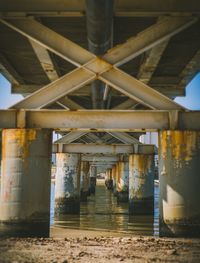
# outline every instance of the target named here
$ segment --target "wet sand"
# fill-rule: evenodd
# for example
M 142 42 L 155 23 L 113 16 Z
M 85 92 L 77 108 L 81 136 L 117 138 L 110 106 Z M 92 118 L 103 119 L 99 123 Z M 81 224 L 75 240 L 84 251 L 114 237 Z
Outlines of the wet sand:
M 149 262 L 189 262 L 200 263 L 200 239 L 177 239 L 152 237 L 134 236 L 130 234 L 125 235 L 121 233 L 96 231 L 61 229 L 53 228 L 51 232 L 51 238 L 16 238 L 0 239 L 0 263 L 13 262 L 11 263 L 31 262 L 40 263 L 44 262 L 65 263 L 74 263 L 78 262 L 83 263 L 91 262 L 100 263 L 112 263 L 125 262 L 129 263 L 138 262 L 144 263 Z

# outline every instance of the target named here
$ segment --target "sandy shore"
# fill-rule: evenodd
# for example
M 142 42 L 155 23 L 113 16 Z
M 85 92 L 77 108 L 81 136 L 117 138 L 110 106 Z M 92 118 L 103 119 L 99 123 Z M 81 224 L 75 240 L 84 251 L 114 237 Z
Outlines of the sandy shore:
M 0 239 L 0 263 L 8 263 L 35 262 L 40 263 L 44 262 L 65 263 L 74 263 L 78 262 L 83 263 L 93 262 L 98 263 L 112 263 L 125 262 L 129 263 L 138 262 L 144 263 L 149 262 L 189 262 L 200 263 L 200 239 L 178 239 L 162 238 L 148 237 L 125 235 L 120 233 L 80 230 L 66 230 L 53 228 L 51 233 L 53 237 L 49 238 L 18 238 Z

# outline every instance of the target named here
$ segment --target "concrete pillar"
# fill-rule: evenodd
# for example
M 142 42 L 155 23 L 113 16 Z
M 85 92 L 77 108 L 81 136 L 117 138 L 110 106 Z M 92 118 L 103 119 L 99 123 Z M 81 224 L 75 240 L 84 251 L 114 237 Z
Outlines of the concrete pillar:
M 90 194 L 90 176 L 89 172 L 90 166 L 88 161 L 81 161 L 81 170 L 80 181 L 81 197 L 81 201 L 87 201 L 87 198 Z
M 117 198 L 118 191 L 119 177 L 119 163 L 117 162 L 115 166 L 116 167 L 115 172 L 115 178 L 116 182 L 114 194 Z
M 112 173 L 112 169 L 107 169 L 106 172 L 106 182 L 105 183 L 108 190 L 112 190 L 113 188 L 113 184 Z
M 117 201 L 120 202 L 128 202 L 129 198 L 128 200 L 129 181 L 129 162 L 125 161 L 119 161 L 118 164 L 118 175 L 117 192 Z
M 97 168 L 96 166 L 92 166 L 91 164 L 90 169 L 90 192 L 91 194 L 95 194 L 96 188 L 96 180 L 97 172 Z
M 49 237 L 50 207 L 50 192 L 51 170 L 52 133 L 48 130 L 22 129 L 5 129 L 2 133 L 2 142 L 3 146 L 2 161 L 1 195 L 0 198 L 0 221 L 5 228 L 1 229 L 1 234 L 5 229 L 5 232 L 9 232 L 10 235 L 25 236 L 38 236 Z
M 154 155 L 146 154 L 133 154 L 129 156 L 129 214 L 142 215 L 153 214 L 154 212 L 154 159 Z
M 161 131 L 159 138 L 159 166 L 160 188 L 160 236 L 172 236 L 179 237 L 177 236 L 188 237 L 200 237 L 200 132 L 192 131 Z
M 116 165 L 113 165 L 112 169 L 112 173 L 113 187 L 113 191 L 114 195 L 116 195 L 117 189 L 116 190 L 117 184 L 116 169 L 117 169 Z
M 56 155 L 56 163 L 57 167 L 56 174 L 55 197 L 55 213 L 56 215 L 63 214 L 79 214 L 80 212 L 80 165 L 81 163 L 80 158 L 81 158 L 80 154 L 72 153 L 74 154 L 59 153 L 57 154 Z

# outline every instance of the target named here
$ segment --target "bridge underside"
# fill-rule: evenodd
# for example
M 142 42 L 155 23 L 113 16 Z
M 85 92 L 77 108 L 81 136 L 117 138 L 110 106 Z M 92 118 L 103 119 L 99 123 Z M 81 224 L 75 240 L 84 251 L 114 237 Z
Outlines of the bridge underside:
M 80 200 L 82 191 L 84 198 L 88 191 L 88 174 L 92 179 L 96 173 L 95 167 L 105 165 L 108 183 L 113 182 L 120 201 L 129 200 L 129 214 L 144 213 L 152 209 L 154 165 L 153 157 L 158 151 L 151 145 L 142 145 L 138 137 L 148 131 L 159 131 L 159 171 L 161 192 L 160 197 L 160 229 L 162 235 L 200 236 L 200 222 L 199 195 L 196 186 L 200 186 L 200 180 L 198 174 L 200 151 L 199 147 L 200 113 L 187 110 L 172 100 L 177 96 L 184 96 L 186 86 L 200 70 L 200 6 L 197 0 L 186 1 L 154 0 L 150 2 L 146 0 L 137 1 L 133 0 L 93 0 L 60 1 L 44 0 L 24 1 L 2 0 L 0 4 L 0 72 L 11 82 L 11 93 L 23 95 L 24 99 L 7 109 L 0 110 L 0 129 L 2 129 L 2 176 L 0 208 L 1 212 L 0 220 L 4 223 L 17 223 L 38 229 L 42 227 L 44 231 L 41 235 L 48 235 L 49 215 L 50 156 L 52 151 L 57 154 L 57 168 L 56 213 L 80 212 Z M 52 147 L 51 130 L 63 135 Z M 26 197 L 28 201 L 35 200 L 32 207 L 26 207 Z M 37 197 L 32 189 L 33 184 L 39 187 Z M 192 186 L 190 191 L 186 190 L 185 185 L 189 182 Z M 38 205 L 43 195 L 45 195 L 42 205 Z M 33 180 L 33 170 L 38 174 Z M 47 191 L 42 193 L 43 185 Z M 180 177 L 173 178 L 177 173 Z

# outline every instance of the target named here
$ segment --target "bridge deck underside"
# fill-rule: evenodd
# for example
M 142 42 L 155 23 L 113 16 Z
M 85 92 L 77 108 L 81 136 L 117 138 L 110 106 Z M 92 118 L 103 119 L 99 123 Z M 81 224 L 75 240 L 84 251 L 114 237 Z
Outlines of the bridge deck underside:
M 185 85 L 193 78 L 200 68 L 194 67 L 193 71 L 188 74 L 187 78 L 183 84 L 180 82 L 186 77 L 182 74 L 184 69 L 193 58 L 200 48 L 200 22 L 198 22 L 170 39 L 166 46 L 152 75 L 147 84 L 173 99 L 176 95 L 185 95 Z M 13 87 L 13 93 L 29 94 L 36 90 L 40 87 L 49 83 L 49 79 L 33 49 L 28 39 L 2 24 L 0 24 L 0 61 L 4 66 L 15 70 L 11 73 L 18 82 L 19 85 Z M 42 23 L 70 40 L 87 49 L 86 16 L 80 17 L 45 17 L 37 18 Z M 133 37 L 156 22 L 157 17 L 114 17 L 113 38 L 113 44 L 114 46 L 124 42 L 131 37 Z M 149 51 L 138 56 L 120 67 L 124 71 L 133 76 L 138 78 L 142 66 L 149 53 Z M 69 95 L 71 99 L 85 108 L 92 108 L 90 85 L 87 85 Z M 57 74 L 61 76 L 69 72 L 76 67 L 54 54 L 49 52 L 51 58 L 54 64 Z M 127 97 L 115 90 L 112 90 L 112 96 L 109 108 L 113 108 L 127 99 Z M 136 106 L 141 109 L 141 104 Z M 150 70 L 147 66 L 146 71 Z

